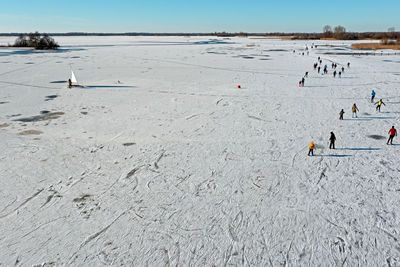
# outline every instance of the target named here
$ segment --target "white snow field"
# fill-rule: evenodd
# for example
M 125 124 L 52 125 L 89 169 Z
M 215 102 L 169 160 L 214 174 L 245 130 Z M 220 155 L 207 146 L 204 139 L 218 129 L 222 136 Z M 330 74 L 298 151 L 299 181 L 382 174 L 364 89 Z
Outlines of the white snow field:
M 400 266 L 400 137 L 395 137 L 393 146 L 385 145 L 391 125 L 400 128 L 400 54 L 386 50 L 383 55 L 352 55 L 359 52 L 350 48 L 351 42 L 315 41 L 318 47 L 311 49 L 312 41 L 292 41 L 242 38 L 186 37 L 56 37 L 62 48 L 57 52 L 42 52 L 0 47 L 0 266 L 320 266 Z M 317 74 L 312 68 L 319 55 L 328 67 L 328 75 Z M 377 92 L 376 101 L 382 98 L 386 105 L 379 114 L 369 99 L 372 88 Z M 350 62 L 341 78 L 332 78 L 331 61 L 337 62 L 340 68 Z M 71 67 L 82 87 L 66 88 Z M 328 141 L 331 130 L 337 135 L 336 150 L 328 150 Z M 307 157 L 308 144 L 313 140 L 317 146 L 315 157 Z M 359 108 L 358 118 L 351 119 L 351 107 L 354 102 Z M 307 70 L 310 74 L 302 88 L 298 87 L 298 82 Z M 341 108 L 346 111 L 343 122 L 338 119 Z M 15 38 L 0 38 L 0 44 L 6 44 Z M 300 55 L 308 44 L 310 54 Z

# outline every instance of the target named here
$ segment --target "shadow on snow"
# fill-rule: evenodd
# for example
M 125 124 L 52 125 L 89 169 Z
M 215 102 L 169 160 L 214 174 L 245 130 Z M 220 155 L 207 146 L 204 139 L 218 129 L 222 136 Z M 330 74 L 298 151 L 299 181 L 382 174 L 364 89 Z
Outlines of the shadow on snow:
M 360 151 L 376 151 L 381 149 L 379 148 L 336 148 L 336 150 L 345 150 Z
M 344 155 L 338 154 L 330 154 L 326 155 L 314 155 L 314 157 L 337 157 L 341 158 L 348 157 L 352 157 L 352 155 L 348 155 L 342 154 Z
M 83 88 L 136 88 L 136 86 L 129 86 L 113 85 L 91 85 L 89 86 L 83 86 Z
M 21 49 L 4 52 L 0 51 L 0 56 L 1 56 L 23 55 L 40 54 L 49 53 L 63 53 L 77 51 L 82 51 L 86 49 L 78 49 L 80 48 L 74 49 L 67 49 L 61 48 L 63 49 L 51 50 L 43 50 L 25 49 Z M 12 49 L 16 49 L 14 48 L 9 48 Z

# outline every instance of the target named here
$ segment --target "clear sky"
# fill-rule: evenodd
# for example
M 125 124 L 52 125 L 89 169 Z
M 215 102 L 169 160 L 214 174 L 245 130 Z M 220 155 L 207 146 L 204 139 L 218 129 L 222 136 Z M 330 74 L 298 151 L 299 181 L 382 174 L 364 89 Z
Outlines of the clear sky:
M 237 32 L 241 31 L 250 32 L 321 32 L 324 25 L 344 25 L 348 31 L 386 31 L 390 27 L 394 27 L 400 32 L 400 0 L 336 0 L 332 1 L 322 0 L 179 0 L 0 0 L 0 32 L 29 32 L 33 31 L 46 32 L 193 32 L 211 32 L 220 31 Z

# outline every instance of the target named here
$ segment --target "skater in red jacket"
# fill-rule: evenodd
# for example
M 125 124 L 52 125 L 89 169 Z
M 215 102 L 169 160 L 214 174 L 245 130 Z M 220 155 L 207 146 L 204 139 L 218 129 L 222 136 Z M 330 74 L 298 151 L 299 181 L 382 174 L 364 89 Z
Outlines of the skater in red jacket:
M 393 141 L 394 136 L 397 136 L 397 131 L 394 127 L 393 125 L 391 129 L 390 129 L 388 133 L 389 133 L 389 139 L 388 139 L 387 143 L 388 145 L 390 141 L 391 146 Z

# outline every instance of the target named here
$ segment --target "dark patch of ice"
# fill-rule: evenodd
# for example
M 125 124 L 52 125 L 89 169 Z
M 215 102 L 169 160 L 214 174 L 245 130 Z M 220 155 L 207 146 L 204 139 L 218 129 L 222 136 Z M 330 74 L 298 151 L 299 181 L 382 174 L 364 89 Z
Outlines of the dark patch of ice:
M 127 142 L 129 143 L 124 143 L 123 146 L 129 146 L 136 145 L 136 143 L 134 142 Z
M 45 101 L 49 101 L 54 99 L 58 97 L 58 95 L 49 95 L 48 97 L 47 95 Z
M 288 50 L 284 49 L 267 49 L 269 50 L 264 50 L 262 51 L 271 52 L 288 52 Z
M 85 194 L 80 197 L 76 198 L 75 199 L 74 197 L 73 202 L 78 202 L 76 203 L 84 202 L 89 198 L 93 196 L 89 194 Z
M 219 52 L 209 51 L 206 53 L 211 54 L 225 55 L 228 53 L 223 52 Z
M 377 140 L 381 140 L 386 139 L 386 137 L 381 135 L 368 135 L 367 137 Z
M 49 120 L 54 119 L 58 119 L 60 116 L 66 114 L 63 112 L 49 112 L 49 113 L 28 117 L 17 119 L 13 120 L 15 121 L 26 122 L 33 122 Z
M 17 117 L 23 115 L 21 114 L 14 114 L 10 115 L 7 115 L 8 118 Z
M 383 62 L 397 63 L 400 63 L 400 61 L 388 60 L 383 60 Z
M 21 55 L 39 54 L 52 53 L 62 53 L 74 51 L 81 51 L 85 49 L 66 49 L 48 50 L 42 50 L 24 49 L 19 49 L 17 50 L 13 50 L 5 52 L 0 52 L 0 56 L 4 56 Z M 14 48 L 9 48 L 12 49 Z

